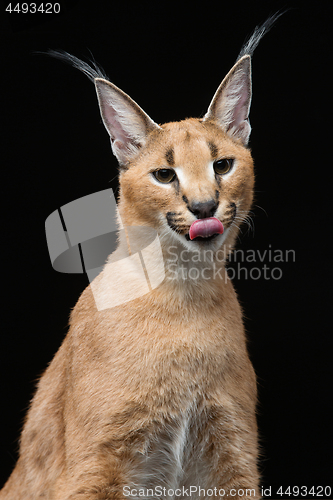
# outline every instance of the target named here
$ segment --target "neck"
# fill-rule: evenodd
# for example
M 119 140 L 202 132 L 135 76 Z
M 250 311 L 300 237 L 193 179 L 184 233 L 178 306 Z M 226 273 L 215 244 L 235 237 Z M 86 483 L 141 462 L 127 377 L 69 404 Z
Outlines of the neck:
M 110 256 L 102 274 L 98 279 L 93 281 L 91 287 L 98 310 L 114 307 L 143 296 L 150 294 L 172 298 L 180 303 L 189 303 L 201 301 L 215 301 L 230 284 L 225 267 L 226 255 L 226 246 L 214 251 L 208 248 L 200 248 L 194 251 L 187 250 L 171 233 L 160 234 L 148 227 L 127 227 L 119 232 L 119 245 L 117 250 Z
M 226 260 L 228 256 L 230 248 L 224 244 L 219 250 L 202 247 L 192 251 L 187 249 L 177 240 L 168 234 L 160 234 L 159 239 L 163 256 L 163 260 L 165 277 L 161 286 L 165 290 L 183 300 L 200 300 L 217 297 L 228 285 L 229 281 L 225 267 Z

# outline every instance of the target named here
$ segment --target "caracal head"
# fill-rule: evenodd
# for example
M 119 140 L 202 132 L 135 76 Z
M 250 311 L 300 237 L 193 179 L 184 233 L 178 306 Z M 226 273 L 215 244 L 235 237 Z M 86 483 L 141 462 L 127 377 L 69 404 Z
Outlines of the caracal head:
M 133 226 L 150 226 L 158 231 L 162 243 L 173 244 L 177 243 L 191 251 L 205 249 L 218 250 L 223 244 L 232 246 L 237 236 L 239 224 L 247 215 L 252 202 L 254 177 L 252 157 L 247 146 L 251 129 L 248 118 L 251 100 L 251 56 L 245 55 L 234 65 L 217 90 L 205 116 L 201 119 L 188 119 L 180 122 L 158 125 L 125 93 L 105 79 L 96 78 L 95 83 L 102 119 L 110 136 L 112 149 L 120 164 L 120 180 L 119 213 L 123 224 Z

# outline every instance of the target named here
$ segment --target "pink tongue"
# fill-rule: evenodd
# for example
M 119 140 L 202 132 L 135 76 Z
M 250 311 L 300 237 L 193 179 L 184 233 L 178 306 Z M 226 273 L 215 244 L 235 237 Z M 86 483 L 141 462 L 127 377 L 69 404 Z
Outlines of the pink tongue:
M 200 219 L 194 221 L 190 227 L 189 234 L 191 240 L 199 236 L 204 237 L 208 237 L 214 234 L 223 234 L 224 230 L 222 223 L 215 217 Z

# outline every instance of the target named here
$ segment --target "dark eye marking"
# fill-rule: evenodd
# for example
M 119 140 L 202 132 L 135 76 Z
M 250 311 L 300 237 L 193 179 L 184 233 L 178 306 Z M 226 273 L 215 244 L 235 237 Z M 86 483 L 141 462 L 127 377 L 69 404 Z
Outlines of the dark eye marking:
M 214 159 L 217 158 L 218 154 L 218 150 L 217 146 L 213 143 L 212 142 L 208 142 L 208 146 L 210 150 L 212 158 Z
M 166 151 L 165 155 L 167 163 L 171 166 L 174 166 L 175 162 L 174 157 L 174 152 L 173 148 L 170 148 Z

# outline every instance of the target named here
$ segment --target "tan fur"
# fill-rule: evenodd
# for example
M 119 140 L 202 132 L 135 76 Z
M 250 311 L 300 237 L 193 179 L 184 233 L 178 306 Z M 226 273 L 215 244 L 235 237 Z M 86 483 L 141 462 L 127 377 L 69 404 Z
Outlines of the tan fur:
M 0 495 L 0 500 L 102 500 L 146 497 L 124 496 L 123 486 L 137 489 L 154 487 L 179 488 L 197 485 L 203 488 L 244 489 L 256 489 L 256 495 L 233 495 L 235 499 L 260 498 L 257 467 L 256 386 L 255 375 L 247 353 L 241 310 L 231 282 L 226 276 L 224 260 L 213 257 L 220 248 L 226 253 L 234 246 L 240 221 L 249 211 L 252 202 L 254 178 L 251 154 L 242 141 L 211 115 L 203 119 L 190 119 L 155 127 L 150 123 L 143 143 L 138 150 L 127 148 L 127 164 L 120 174 L 119 215 L 124 226 L 149 226 L 158 232 L 164 259 L 166 276 L 162 284 L 141 297 L 111 308 L 97 310 L 95 299 L 107 300 L 116 289 L 121 296 L 121 282 L 113 283 L 112 263 L 126 254 L 127 240 L 122 236 L 118 249 L 110 258 L 103 271 L 83 293 L 71 314 L 69 332 L 58 352 L 39 382 L 21 437 L 20 456 L 16 467 Z M 196 218 L 188 209 L 184 200 L 205 202 L 215 196 L 219 192 L 219 205 L 215 215 L 225 225 L 225 233 L 207 245 L 180 240 Z M 201 254 L 205 245 L 212 250 L 212 258 L 199 263 L 191 262 L 201 272 L 203 265 L 206 269 L 204 279 L 185 279 L 180 273 L 180 265 L 190 265 L 180 257 L 191 255 L 190 245 Z M 159 168 L 167 168 L 166 151 L 171 148 L 174 155 L 174 170 L 179 172 L 179 187 L 158 185 L 150 173 Z M 212 152 L 209 144 L 216 145 L 216 158 L 235 158 L 234 171 L 218 182 L 212 173 Z M 178 235 L 167 225 L 167 212 L 176 212 L 181 219 Z M 134 267 L 122 278 L 135 283 L 136 272 Z M 175 269 L 170 267 L 170 249 L 178 258 Z M 237 207 L 238 219 L 230 215 L 230 203 Z

